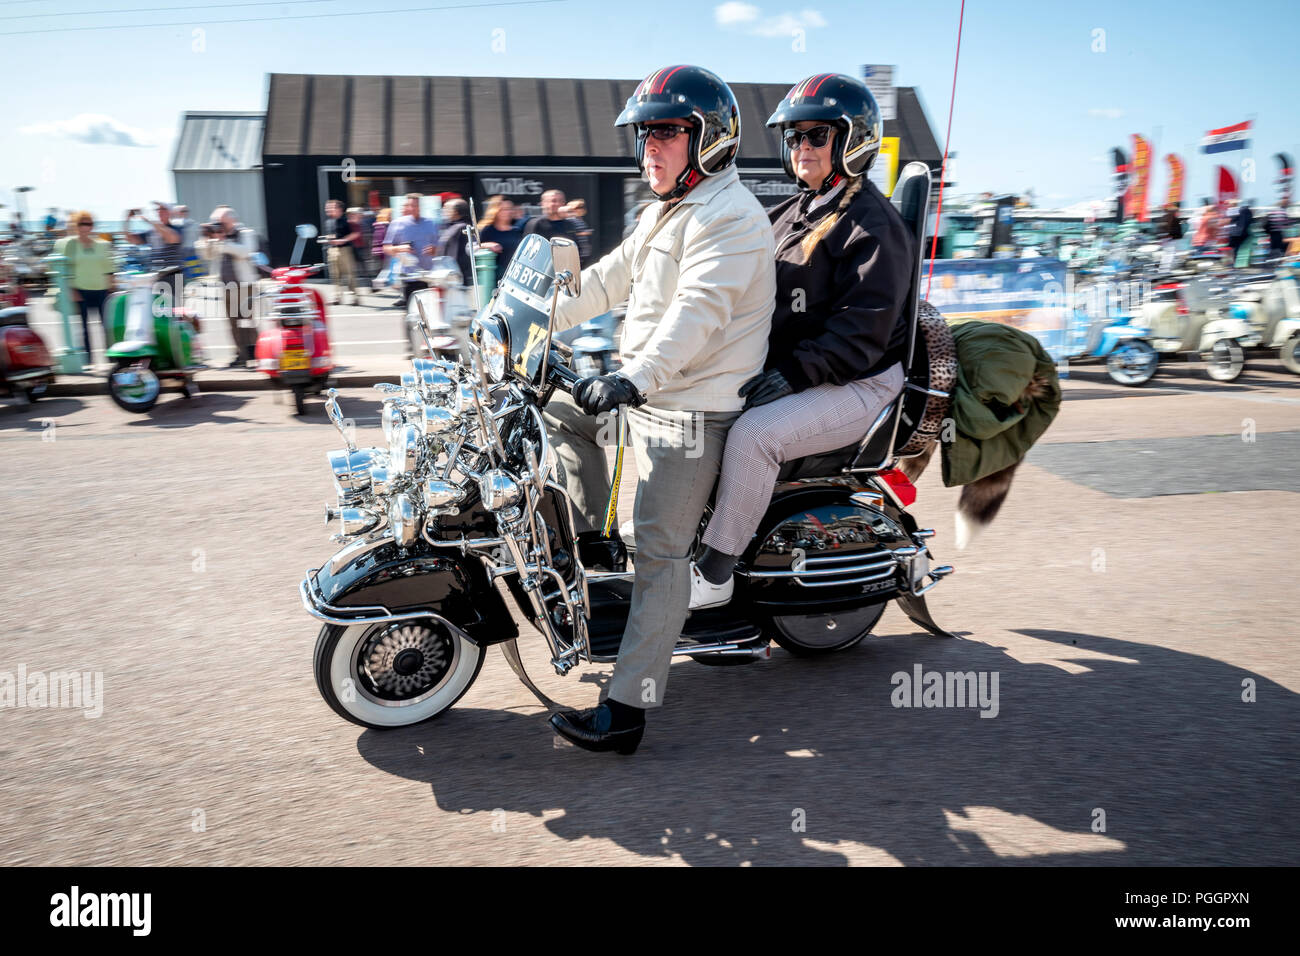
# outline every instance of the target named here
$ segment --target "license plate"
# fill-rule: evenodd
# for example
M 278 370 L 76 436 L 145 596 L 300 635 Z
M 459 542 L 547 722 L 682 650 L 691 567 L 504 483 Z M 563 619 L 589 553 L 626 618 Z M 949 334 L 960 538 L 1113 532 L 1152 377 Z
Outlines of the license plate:
M 282 370 L 296 370 L 307 369 L 309 366 L 309 359 L 304 350 L 284 350 L 281 355 L 279 368 Z

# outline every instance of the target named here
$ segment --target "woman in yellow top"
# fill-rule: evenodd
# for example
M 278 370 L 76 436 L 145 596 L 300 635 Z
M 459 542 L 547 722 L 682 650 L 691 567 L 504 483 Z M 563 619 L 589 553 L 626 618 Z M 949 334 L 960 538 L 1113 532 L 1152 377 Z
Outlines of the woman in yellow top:
M 87 362 L 92 362 L 92 351 L 88 315 L 91 308 L 95 309 L 105 329 L 105 343 L 107 347 L 107 329 L 103 306 L 106 298 L 114 289 L 114 260 L 111 243 L 93 236 L 94 219 L 89 212 L 81 211 L 74 218 L 76 234 L 64 240 L 61 252 L 67 259 L 67 273 L 71 299 L 79 308 L 82 326 L 84 347 Z

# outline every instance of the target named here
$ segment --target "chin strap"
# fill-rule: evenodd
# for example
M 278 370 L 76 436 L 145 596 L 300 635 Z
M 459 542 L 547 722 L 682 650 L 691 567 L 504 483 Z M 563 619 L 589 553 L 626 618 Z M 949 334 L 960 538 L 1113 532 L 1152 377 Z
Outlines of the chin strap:
M 679 179 L 675 188 L 668 193 L 663 195 L 655 194 L 660 201 L 669 202 L 680 198 L 701 181 L 704 177 L 693 169 L 688 169 Z
M 804 187 L 817 196 L 824 195 L 833 189 L 842 181 L 842 177 L 837 173 L 833 172 L 830 176 L 827 177 L 819 188 L 814 191 L 809 187 Z

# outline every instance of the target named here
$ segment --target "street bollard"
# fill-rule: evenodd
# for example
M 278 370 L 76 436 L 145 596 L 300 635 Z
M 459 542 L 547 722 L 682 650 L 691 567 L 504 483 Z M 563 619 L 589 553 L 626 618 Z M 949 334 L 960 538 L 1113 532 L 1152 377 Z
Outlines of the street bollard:
M 475 267 L 479 287 L 482 293 L 482 299 L 484 303 L 491 297 L 491 293 L 495 285 L 495 273 L 496 253 L 489 249 L 478 249 L 475 253 Z M 470 277 L 465 277 L 468 282 Z
M 67 257 L 56 253 L 50 253 L 43 260 L 56 279 L 58 292 L 57 300 L 65 346 L 54 350 L 53 354 L 61 374 L 70 375 L 82 373 L 84 366 L 90 364 L 91 358 L 88 342 L 84 344 L 88 347 L 84 352 L 74 347 L 70 317 L 72 304 L 68 287 L 68 277 L 66 271 Z

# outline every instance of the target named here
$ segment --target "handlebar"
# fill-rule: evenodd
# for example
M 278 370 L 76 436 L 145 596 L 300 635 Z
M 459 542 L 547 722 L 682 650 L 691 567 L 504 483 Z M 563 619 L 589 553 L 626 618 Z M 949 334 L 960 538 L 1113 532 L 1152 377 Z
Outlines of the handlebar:
M 548 361 L 547 378 L 547 385 L 553 385 L 567 393 L 572 394 L 572 388 L 579 380 L 579 376 L 564 363 L 564 356 L 552 348 Z

